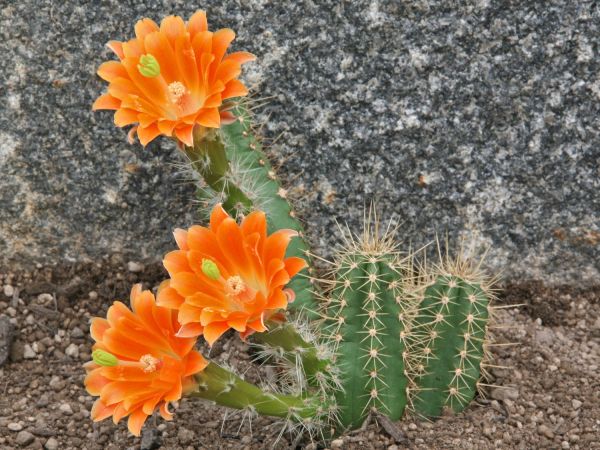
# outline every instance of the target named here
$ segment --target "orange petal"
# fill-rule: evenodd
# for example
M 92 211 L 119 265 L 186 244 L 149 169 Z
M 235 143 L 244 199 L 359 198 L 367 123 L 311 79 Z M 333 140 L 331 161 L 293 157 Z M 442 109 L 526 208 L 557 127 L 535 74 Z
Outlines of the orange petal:
M 272 292 L 268 300 L 267 309 L 273 310 L 280 309 L 286 309 L 288 304 L 288 297 L 279 289 Z
M 160 414 L 163 419 L 169 421 L 170 421 L 174 418 L 173 417 L 172 413 L 168 410 L 168 402 L 163 402 L 165 403 L 162 403 L 159 409 Z
M 199 32 L 208 31 L 208 25 L 206 16 L 206 12 L 201 10 L 197 10 L 188 21 L 187 29 L 192 39 Z
M 267 225 L 266 216 L 264 212 L 260 211 L 253 211 L 242 220 L 241 227 L 242 233 L 246 236 L 255 233 L 259 233 L 261 239 L 266 238 L 267 229 Z
M 203 309 L 199 307 L 191 305 L 186 302 L 179 307 L 178 312 L 178 321 L 182 324 L 195 323 L 200 321 L 201 314 L 203 313 Z M 182 337 L 179 333 L 179 331 L 177 336 Z
M 164 280 L 160 285 L 157 292 L 157 304 L 162 307 L 166 308 L 177 309 L 184 303 L 185 299 L 181 296 L 175 290 L 171 288 L 169 280 Z
M 187 323 L 189 324 L 182 325 L 177 333 L 177 337 L 184 338 L 193 338 L 202 335 L 203 331 L 203 327 L 198 323 Z
M 191 351 L 186 360 L 186 366 L 184 376 L 190 376 L 202 371 L 208 365 L 208 361 L 199 353 L 195 351 Z
M 175 134 L 179 140 L 183 142 L 185 145 L 189 146 L 193 146 L 193 128 L 195 128 L 191 125 L 187 125 L 189 126 L 186 126 L 175 129 Z
M 137 123 L 138 121 L 138 112 L 134 110 L 121 108 L 116 111 L 114 117 L 114 122 L 116 126 L 121 127 Z
M 246 331 L 248 319 L 248 317 L 241 317 L 243 318 L 229 319 L 227 320 L 227 324 L 232 328 L 239 332 L 243 332 Z
M 122 46 L 122 42 L 114 40 L 110 40 L 106 45 L 109 49 L 115 53 L 121 60 L 125 58 Z
M 263 322 L 262 315 L 261 318 L 254 321 L 248 323 L 248 327 L 258 332 L 263 332 L 267 330 L 267 329 Z
M 216 340 L 226 332 L 230 327 L 224 322 L 211 323 L 204 328 L 203 335 L 208 344 L 212 346 Z
M 225 84 L 231 80 L 237 77 L 241 72 L 241 66 L 235 61 L 231 60 L 229 61 L 225 61 L 220 64 L 216 72 L 216 78 L 220 80 Z
M 210 220 L 210 229 L 215 233 L 219 227 L 224 220 L 230 217 L 227 212 L 223 208 L 220 203 L 215 205 L 211 213 Z
M 91 320 L 90 333 L 92 338 L 97 342 L 101 342 L 105 331 L 109 328 L 109 324 L 107 320 L 99 317 L 95 317 Z
M 141 433 L 141 429 L 146 420 L 148 416 L 140 407 L 130 415 L 128 421 L 128 428 L 130 432 L 134 435 L 139 437 Z
M 116 61 L 108 61 L 101 64 L 97 71 L 98 76 L 99 76 L 106 81 L 110 82 L 116 78 L 128 78 L 128 73 L 120 62 Z
M 98 398 L 94 403 L 91 410 L 91 417 L 94 422 L 103 420 L 112 415 L 115 409 L 116 405 L 107 406 Z
M 179 272 L 172 275 L 170 286 L 177 291 L 178 294 L 185 297 L 195 294 L 197 292 L 202 291 L 202 284 L 198 277 L 194 273 L 188 272 Z
M 233 30 L 225 28 L 214 32 L 213 37 L 212 48 L 212 52 L 215 56 L 215 60 L 218 65 L 225 54 L 227 49 L 230 44 L 235 38 L 235 33 Z
M 272 259 L 283 259 L 291 238 L 299 234 L 295 231 L 287 229 L 283 229 L 275 232 L 268 237 L 266 241 L 263 256 L 263 261 L 269 261 Z
M 182 35 L 186 32 L 185 23 L 181 17 L 172 15 L 166 17 L 161 21 L 160 30 L 161 34 L 163 34 L 168 38 L 170 43 L 173 48 L 175 47 L 175 42 L 178 36 Z
M 221 95 L 224 100 L 229 98 L 246 96 L 248 94 L 248 90 L 243 83 L 236 79 L 231 79 L 227 84 L 224 90 Z
M 158 26 L 152 19 L 144 18 L 140 20 L 135 24 L 135 32 L 136 36 L 139 40 L 143 42 L 146 36 L 151 33 L 159 30 Z
M 161 134 L 156 123 L 146 128 L 138 127 L 137 131 L 137 135 L 141 143 L 144 147 L 150 142 L 154 139 Z
M 150 54 L 151 54 L 158 60 L 160 67 L 160 74 L 167 84 L 174 81 L 178 81 L 177 66 L 173 49 L 169 43 L 167 36 L 159 32 L 147 34 L 144 40 L 145 51 Z
M 219 128 L 220 124 L 220 116 L 219 112 L 217 108 L 210 108 L 208 109 L 204 109 L 200 111 L 196 118 L 196 123 L 203 126 L 210 128 Z
M 294 276 L 304 268 L 308 267 L 307 262 L 303 258 L 295 257 L 289 257 L 284 260 L 285 268 L 290 278 Z
M 84 382 L 86 389 L 90 395 L 94 396 L 98 396 L 104 387 L 106 385 L 111 381 L 102 375 L 102 367 L 98 367 L 86 375 Z
M 173 234 L 175 239 L 178 246 L 181 250 L 186 250 L 188 249 L 187 242 L 187 230 L 184 230 L 178 228 L 174 230 Z
M 188 262 L 187 252 L 180 250 L 176 250 L 168 253 L 164 256 L 163 264 L 169 274 L 173 274 L 179 272 L 192 272 L 192 271 Z
M 92 110 L 115 110 L 119 109 L 121 105 L 121 101 L 109 94 L 105 94 L 97 98 L 92 107 Z
M 256 56 L 251 53 L 243 51 L 238 51 L 240 52 L 234 52 L 227 55 L 223 58 L 223 62 L 227 61 L 232 60 L 236 62 L 241 65 L 248 62 L 256 60 Z

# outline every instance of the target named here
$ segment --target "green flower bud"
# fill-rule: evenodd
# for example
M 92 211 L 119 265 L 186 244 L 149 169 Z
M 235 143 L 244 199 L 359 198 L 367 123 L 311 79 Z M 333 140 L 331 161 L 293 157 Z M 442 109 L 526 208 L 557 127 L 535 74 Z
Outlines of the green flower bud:
M 93 362 L 97 364 L 97 365 L 110 367 L 118 365 L 118 358 L 113 355 L 105 351 L 100 349 L 93 350 L 92 356 Z
M 202 272 L 209 278 L 214 280 L 218 280 L 219 279 L 221 275 L 219 270 L 216 264 L 212 261 L 208 259 L 203 259 L 202 262 Z
M 140 73 L 145 77 L 152 78 L 157 77 L 160 73 L 160 67 L 159 63 L 155 57 L 151 54 L 142 55 L 139 59 L 139 63 L 137 67 Z

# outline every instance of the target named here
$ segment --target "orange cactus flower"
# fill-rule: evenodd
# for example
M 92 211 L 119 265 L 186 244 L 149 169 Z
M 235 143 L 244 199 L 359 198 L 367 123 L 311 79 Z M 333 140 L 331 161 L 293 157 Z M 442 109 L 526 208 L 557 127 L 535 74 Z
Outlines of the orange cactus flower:
M 93 106 L 94 110 L 117 110 L 114 116 L 115 124 L 120 127 L 136 124 L 137 136 L 144 146 L 160 135 L 173 136 L 189 146 L 193 145 L 194 127 L 219 128 L 222 122 L 232 120 L 233 116 L 222 103 L 227 99 L 247 95 L 248 90 L 237 78 L 241 72 L 241 65 L 256 58 L 248 52 L 225 53 L 236 35 L 231 29 L 222 29 L 215 32 L 209 32 L 205 11 L 197 11 L 186 24 L 180 16 L 170 16 L 163 19 L 160 26 L 148 18 L 138 21 L 135 26 L 135 38 L 126 42 L 110 41 L 107 45 L 118 56 L 119 60 L 102 63 L 97 72 L 100 77 L 109 82 L 108 92 L 97 99 Z
M 89 394 L 100 397 L 94 403 L 91 413 L 93 421 L 100 421 L 112 415 L 115 424 L 128 415 L 128 427 L 131 433 L 138 436 L 146 419 L 157 407 L 164 419 L 171 420 L 172 416 L 168 408 L 169 403 L 180 399 L 184 391 L 193 385 L 192 375 L 201 371 L 206 367 L 207 361 L 193 348 L 197 339 L 176 337 L 176 333 L 180 327 L 175 314 L 172 310 L 156 305 L 154 295 L 149 291 L 142 291 L 141 285 L 135 285 L 131 292 L 131 311 L 122 303 L 117 301 L 109 308 L 106 319 L 97 317 L 92 320 L 91 334 L 96 343 L 93 348 L 93 360 L 85 364 L 86 372 L 85 385 Z
M 166 254 L 163 262 L 171 278 L 162 283 L 157 294 L 157 304 L 178 310 L 178 320 L 183 325 L 178 334 L 185 337 L 203 335 L 210 346 L 228 329 L 233 328 L 244 337 L 254 332 L 266 331 L 264 323 L 279 310 L 286 308 L 288 303 L 294 299 L 293 291 L 284 288 L 291 278 L 307 265 L 304 259 L 296 257 L 285 258 L 285 253 L 291 238 L 298 234 L 292 230 L 279 230 L 268 236 L 265 212 L 255 211 L 245 217 L 240 225 L 225 212 L 221 205 L 216 205 L 211 214 L 209 227 L 193 226 L 188 231 L 179 229 L 174 232 L 179 249 Z

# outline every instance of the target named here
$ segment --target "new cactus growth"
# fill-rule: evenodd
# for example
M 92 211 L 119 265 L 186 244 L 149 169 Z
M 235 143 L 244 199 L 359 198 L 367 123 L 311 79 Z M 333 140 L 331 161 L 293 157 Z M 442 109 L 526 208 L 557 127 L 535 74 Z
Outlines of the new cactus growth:
M 335 346 L 334 360 L 341 389 L 336 396 L 339 410 L 339 426 L 343 429 L 359 428 L 371 411 L 377 411 L 396 421 L 401 417 L 407 404 L 407 396 L 410 385 L 409 352 L 413 344 L 409 320 L 412 313 L 413 304 L 405 293 L 403 287 L 404 270 L 389 236 L 380 238 L 376 230 L 372 235 L 368 225 L 363 240 L 349 240 L 350 245 L 337 256 L 334 285 L 325 312 L 325 331 Z
M 477 393 L 479 383 L 487 358 L 486 348 L 491 296 L 489 284 L 483 275 L 472 269 L 469 260 L 460 260 L 450 264 L 447 258 L 447 263 L 432 277 L 430 282 L 426 284 L 414 323 L 414 329 L 424 337 L 417 347 L 414 364 L 417 369 L 416 382 L 418 386 L 413 402 L 415 413 L 428 417 L 439 417 L 447 407 L 456 413 L 464 410 Z
M 264 152 L 261 144 L 252 131 L 250 115 L 247 108 L 240 104 L 231 111 L 236 118 L 234 122 L 215 131 L 197 130 L 193 147 L 184 146 L 184 151 L 191 163 L 192 167 L 203 179 L 206 185 L 199 189 L 198 195 L 204 210 L 210 210 L 212 205 L 221 203 L 226 211 L 234 217 L 246 214 L 256 209 L 262 210 L 267 214 L 270 233 L 280 229 L 291 229 L 298 232 L 299 236 L 293 239 L 289 247 L 287 256 L 296 256 L 307 259 L 308 246 L 303 237 L 303 226 L 296 217 L 287 199 L 287 191 L 283 189 L 267 156 Z M 290 305 L 290 309 L 298 311 L 304 309 L 305 314 L 311 315 L 316 308 L 312 286 L 305 270 L 303 275 L 297 277 L 288 285 L 296 294 L 296 300 Z

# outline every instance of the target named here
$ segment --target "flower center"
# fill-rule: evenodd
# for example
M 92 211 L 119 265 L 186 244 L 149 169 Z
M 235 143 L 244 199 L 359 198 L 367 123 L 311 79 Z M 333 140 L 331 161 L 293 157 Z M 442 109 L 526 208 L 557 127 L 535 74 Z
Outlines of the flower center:
M 170 83 L 168 86 L 168 90 L 172 100 L 174 104 L 175 103 L 179 103 L 181 99 L 184 95 L 186 93 L 186 89 L 184 84 L 178 81 L 177 81 Z
M 146 373 L 151 373 L 156 371 L 161 361 L 158 359 L 149 354 L 145 354 L 140 358 L 139 362 L 140 362 L 142 366 L 142 370 Z
M 232 295 L 236 296 L 242 294 L 246 289 L 246 285 L 243 280 L 240 276 L 235 275 L 228 278 L 226 282 L 227 286 L 232 294 Z

